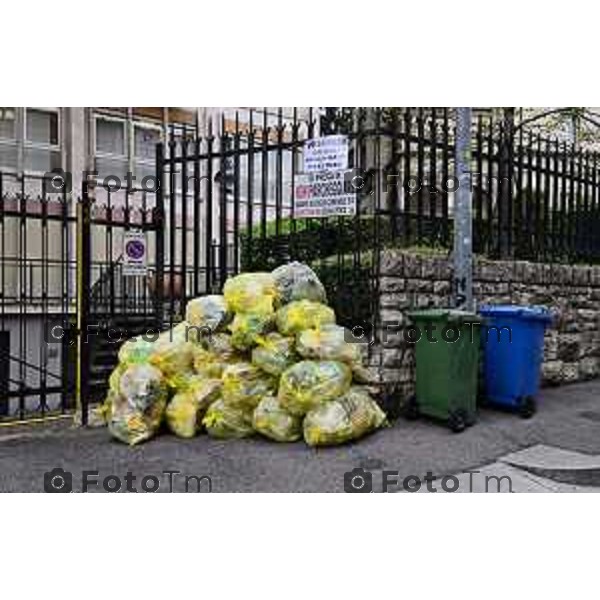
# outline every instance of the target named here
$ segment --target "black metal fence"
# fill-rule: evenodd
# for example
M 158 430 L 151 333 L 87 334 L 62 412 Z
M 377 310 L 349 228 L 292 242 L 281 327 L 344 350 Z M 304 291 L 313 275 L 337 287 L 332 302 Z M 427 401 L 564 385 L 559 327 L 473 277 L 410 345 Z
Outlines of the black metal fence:
M 75 319 L 75 255 L 73 248 L 75 229 L 75 216 L 67 195 L 47 194 L 42 179 L 0 175 L 0 418 L 22 418 L 29 415 L 42 416 L 64 413 L 74 407 L 75 357 L 75 346 L 69 343 L 68 331 Z
M 161 190 L 156 205 L 165 218 L 164 272 L 164 289 L 171 315 L 181 316 L 186 297 L 218 291 L 227 277 L 244 269 L 270 269 L 292 259 L 309 263 L 323 276 L 340 313 L 350 319 L 367 310 L 377 290 L 378 262 L 381 250 L 390 246 L 423 246 L 451 250 L 453 243 L 453 207 L 457 181 L 454 177 L 454 110 L 445 108 L 361 108 L 327 110 L 325 115 L 309 111 L 302 120 L 297 113 L 264 111 L 248 123 L 222 121 L 211 126 L 206 137 L 159 146 L 157 159 Z M 485 115 L 473 122 L 473 169 L 472 174 L 474 251 L 493 258 L 572 262 L 600 260 L 600 203 L 598 197 L 598 155 L 563 143 L 528 133 L 513 124 Z M 350 141 L 348 179 L 357 193 L 356 215 L 305 219 L 294 215 L 293 187 L 301 171 L 305 140 L 329 133 L 345 133 Z

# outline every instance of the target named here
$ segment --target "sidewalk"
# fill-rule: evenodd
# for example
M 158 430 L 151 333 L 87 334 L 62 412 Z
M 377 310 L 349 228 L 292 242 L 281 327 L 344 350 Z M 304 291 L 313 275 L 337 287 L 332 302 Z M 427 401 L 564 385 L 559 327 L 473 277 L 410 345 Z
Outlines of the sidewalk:
M 185 475 L 210 476 L 213 492 L 344 492 L 344 474 L 358 467 L 373 472 L 373 491 L 381 491 L 381 470 L 395 470 L 400 481 L 411 475 L 423 478 L 429 471 L 436 475 L 455 474 L 464 480 L 464 471 L 479 468 L 485 473 L 493 473 L 500 466 L 514 475 L 519 484 L 514 491 L 569 491 L 591 491 L 600 484 L 593 470 L 594 464 L 600 467 L 600 379 L 589 383 L 543 390 L 538 402 L 539 412 L 532 420 L 525 421 L 516 416 L 490 410 L 482 410 L 478 424 L 458 436 L 429 421 L 408 422 L 399 419 L 393 426 L 352 445 L 315 450 L 301 444 L 281 445 L 258 438 L 235 441 L 219 441 L 203 435 L 187 442 L 166 434 L 137 448 L 129 448 L 110 439 L 107 430 L 77 430 L 66 423 L 0 430 L 0 491 L 43 491 L 44 473 L 58 466 L 73 474 L 73 490 L 81 490 L 82 471 L 98 471 L 100 481 L 109 474 L 123 478 L 129 470 L 140 480 L 147 475 L 154 475 L 166 486 L 164 471 L 178 471 Z M 576 474 L 569 482 L 569 471 L 589 472 L 581 482 Z M 174 480 L 174 489 L 184 491 L 182 478 Z M 518 453 L 530 447 L 529 454 Z

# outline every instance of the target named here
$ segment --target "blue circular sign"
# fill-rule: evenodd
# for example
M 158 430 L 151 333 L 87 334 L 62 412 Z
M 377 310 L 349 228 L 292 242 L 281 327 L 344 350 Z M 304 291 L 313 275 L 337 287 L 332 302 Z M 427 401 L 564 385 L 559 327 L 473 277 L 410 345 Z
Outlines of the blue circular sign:
M 126 247 L 126 253 L 128 257 L 135 260 L 139 260 L 144 256 L 145 252 L 145 244 L 140 240 L 132 240 L 127 242 Z

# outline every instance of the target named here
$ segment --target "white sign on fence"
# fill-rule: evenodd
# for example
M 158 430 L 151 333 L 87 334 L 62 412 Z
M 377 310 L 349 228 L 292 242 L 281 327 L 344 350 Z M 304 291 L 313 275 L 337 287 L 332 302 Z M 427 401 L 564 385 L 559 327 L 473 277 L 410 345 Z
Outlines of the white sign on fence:
M 344 135 L 330 135 L 322 137 L 306 140 L 304 144 L 304 172 L 309 173 L 334 170 L 348 170 L 348 138 Z
M 351 178 L 346 171 L 327 171 L 323 172 L 300 174 L 296 176 L 294 191 L 294 218 L 303 218 L 356 215 L 356 191 L 352 185 Z
M 147 275 L 147 242 L 145 233 L 139 230 L 131 230 L 124 233 L 123 244 L 123 274 L 127 276 L 143 276 Z

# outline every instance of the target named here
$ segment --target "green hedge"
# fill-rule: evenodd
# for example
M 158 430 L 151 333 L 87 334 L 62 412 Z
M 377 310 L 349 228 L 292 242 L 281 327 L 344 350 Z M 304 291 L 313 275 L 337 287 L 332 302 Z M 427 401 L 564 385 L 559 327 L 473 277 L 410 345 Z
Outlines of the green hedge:
M 389 218 L 380 217 L 377 221 L 373 216 L 339 217 L 325 219 L 299 220 L 284 219 L 279 222 L 279 230 L 273 221 L 266 224 L 264 235 L 260 227 L 254 227 L 250 233 L 241 234 L 242 266 L 243 270 L 270 270 L 281 264 L 293 260 L 308 263 L 336 255 L 358 254 L 388 244 L 392 238 Z

